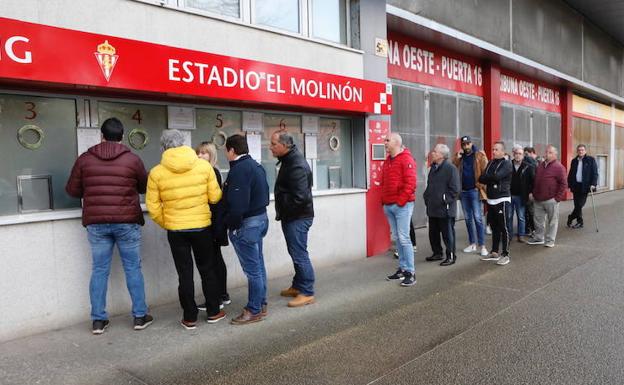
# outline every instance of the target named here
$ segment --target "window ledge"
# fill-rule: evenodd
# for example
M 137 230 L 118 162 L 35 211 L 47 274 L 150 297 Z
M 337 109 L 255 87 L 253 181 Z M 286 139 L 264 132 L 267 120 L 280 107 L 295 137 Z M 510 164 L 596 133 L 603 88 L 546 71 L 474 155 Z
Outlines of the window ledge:
M 61 210 L 45 212 L 0 216 L 0 226 L 53 221 L 59 220 L 76 219 L 80 219 L 82 216 L 82 209 L 68 209 L 66 210 Z M 336 189 L 313 191 L 313 196 L 317 197 L 343 195 L 354 194 L 362 194 L 368 191 L 364 189 L 354 188 L 345 188 L 343 189 Z M 141 204 L 141 208 L 145 214 L 147 212 L 145 204 Z M 274 195 L 270 194 L 270 200 L 274 202 Z

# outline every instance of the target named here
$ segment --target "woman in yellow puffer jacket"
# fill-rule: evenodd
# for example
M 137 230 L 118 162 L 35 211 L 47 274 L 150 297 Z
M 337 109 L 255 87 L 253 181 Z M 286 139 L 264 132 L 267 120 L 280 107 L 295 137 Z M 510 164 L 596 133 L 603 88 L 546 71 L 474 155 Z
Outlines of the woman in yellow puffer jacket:
M 150 217 L 159 225 L 167 230 L 167 235 L 179 279 L 179 300 L 184 313 L 181 323 L 185 329 L 196 329 L 198 311 L 194 294 L 193 271 L 193 254 L 202 282 L 202 287 L 206 302 L 209 323 L 217 322 L 225 317 L 225 313 L 220 310 L 220 290 L 216 273 L 216 257 L 214 253 L 210 211 L 209 204 L 215 204 L 221 199 L 222 193 L 216 178 L 214 170 L 208 162 L 200 160 L 192 148 L 184 145 L 184 136 L 178 130 L 165 130 L 161 137 L 161 144 L 164 151 L 160 163 L 150 171 L 147 188 L 146 203 Z

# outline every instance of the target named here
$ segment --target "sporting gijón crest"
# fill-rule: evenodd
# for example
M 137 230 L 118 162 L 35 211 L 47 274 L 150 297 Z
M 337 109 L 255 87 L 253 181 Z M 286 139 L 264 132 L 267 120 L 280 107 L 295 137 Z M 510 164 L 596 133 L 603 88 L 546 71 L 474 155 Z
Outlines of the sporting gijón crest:
M 97 46 L 97 52 L 94 53 L 102 71 L 104 76 L 108 82 L 109 81 L 119 57 L 120 56 L 116 54 L 116 50 L 106 39 L 105 42 Z

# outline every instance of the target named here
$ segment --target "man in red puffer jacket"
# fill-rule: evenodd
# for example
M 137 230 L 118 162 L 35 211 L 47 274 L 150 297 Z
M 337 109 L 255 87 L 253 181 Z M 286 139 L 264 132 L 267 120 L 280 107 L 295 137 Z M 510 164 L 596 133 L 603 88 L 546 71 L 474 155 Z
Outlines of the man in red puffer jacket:
M 416 164 L 409 150 L 402 145 L 402 139 L 399 134 L 393 133 L 385 141 L 385 146 L 388 156 L 384 162 L 382 169 L 382 176 L 381 183 L 383 208 L 389 223 L 393 240 L 396 244 L 399 255 L 399 268 L 395 273 L 387 277 L 388 280 L 396 280 L 401 281 L 401 286 L 412 286 L 416 283 L 414 261 L 414 253 L 409 234 L 415 197 L 416 183 Z
M 102 142 L 90 148 L 76 160 L 66 187 L 67 193 L 74 197 L 83 199 L 83 209 L 82 224 L 86 227 L 93 260 L 90 287 L 92 334 L 102 334 L 109 323 L 106 307 L 106 298 L 113 248 L 117 244 L 125 273 L 127 286 L 132 302 L 132 312 L 135 330 L 141 330 L 152 324 L 153 318 L 149 314 L 145 300 L 144 281 L 141 269 L 140 247 L 141 243 L 141 226 L 145 223 L 138 195 L 146 192 L 147 174 L 141 159 L 121 143 L 124 131 L 122 123 L 116 117 L 105 120 L 101 128 Z

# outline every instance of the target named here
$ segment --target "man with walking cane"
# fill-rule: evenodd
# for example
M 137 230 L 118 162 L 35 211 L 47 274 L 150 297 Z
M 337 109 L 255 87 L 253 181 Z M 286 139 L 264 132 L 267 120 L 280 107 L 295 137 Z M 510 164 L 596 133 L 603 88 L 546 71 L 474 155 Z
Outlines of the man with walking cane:
M 586 202 L 588 193 L 595 191 L 598 179 L 598 173 L 597 164 L 594 158 L 586 154 L 586 146 L 580 143 L 577 147 L 577 156 L 572 160 L 567 180 L 568 186 L 573 194 L 574 205 L 574 209 L 567 219 L 567 227 L 575 229 L 583 228 L 583 222 L 582 209 Z M 575 219 L 576 223 L 572 224 Z

